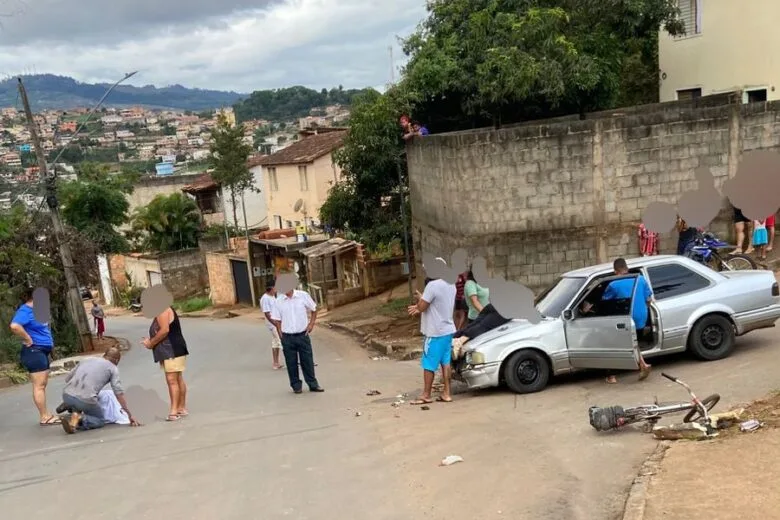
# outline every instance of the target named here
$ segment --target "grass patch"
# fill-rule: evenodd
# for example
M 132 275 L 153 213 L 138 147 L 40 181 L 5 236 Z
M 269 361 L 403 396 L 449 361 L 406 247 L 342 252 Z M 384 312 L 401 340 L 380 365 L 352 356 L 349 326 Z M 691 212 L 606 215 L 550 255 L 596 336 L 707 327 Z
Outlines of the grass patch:
M 23 384 L 29 381 L 29 377 L 26 371 L 19 367 L 14 367 L 12 368 L 8 368 L 0 371 L 0 377 L 8 377 L 13 384 Z
M 408 306 L 409 302 L 408 298 L 397 298 L 390 301 L 381 305 L 378 309 L 378 313 L 389 316 L 401 314 L 405 314 Z
M 210 298 L 204 296 L 202 297 L 196 297 L 174 303 L 173 307 L 179 312 L 189 313 L 203 310 L 212 306 Z

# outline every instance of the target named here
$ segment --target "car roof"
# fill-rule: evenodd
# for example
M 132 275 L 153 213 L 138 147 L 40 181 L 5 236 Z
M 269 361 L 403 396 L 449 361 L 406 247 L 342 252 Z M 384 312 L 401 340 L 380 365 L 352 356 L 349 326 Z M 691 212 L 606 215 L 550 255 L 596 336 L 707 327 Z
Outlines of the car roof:
M 657 256 L 639 257 L 625 260 L 629 269 L 645 267 L 661 264 L 665 264 L 672 260 L 676 263 L 681 263 L 692 267 L 697 270 L 698 263 L 691 259 L 678 255 L 655 255 Z M 563 277 L 587 277 L 607 271 L 613 270 L 613 263 L 609 262 L 574 270 L 563 274 Z

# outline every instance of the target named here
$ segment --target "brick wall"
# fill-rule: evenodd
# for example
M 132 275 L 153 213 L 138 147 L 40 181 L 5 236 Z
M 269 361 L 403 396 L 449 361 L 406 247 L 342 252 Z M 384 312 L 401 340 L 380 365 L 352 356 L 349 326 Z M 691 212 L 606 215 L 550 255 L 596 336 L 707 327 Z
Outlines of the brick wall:
M 125 261 L 125 257 L 122 255 L 109 255 L 108 258 L 109 268 L 111 280 L 113 287 L 118 290 L 124 290 L 128 287 L 128 282 L 126 274 Z
M 211 299 L 214 305 L 232 305 L 236 303 L 236 297 L 231 265 L 230 258 L 227 254 L 217 253 L 205 253 L 207 267 Z
M 588 115 L 583 121 L 571 117 L 498 129 L 487 129 L 430 136 L 412 141 L 407 148 L 413 221 L 413 240 L 418 259 L 422 250 L 446 256 L 459 247 L 465 247 L 474 255 L 485 255 L 491 272 L 522 282 L 537 291 L 565 271 L 626 256 L 637 256 L 636 227 L 647 204 L 653 201 L 675 202 L 684 191 L 696 188 L 694 169 L 701 165 L 710 167 L 719 189 L 727 178 L 734 176 L 741 151 L 780 148 L 780 102 L 745 105 L 733 102 L 734 96 L 722 95 L 686 102 L 667 103 Z M 710 229 L 729 239 L 731 232 L 729 206 L 724 198 L 723 210 Z M 661 250 L 666 254 L 675 252 L 677 234 L 662 237 Z
M 209 289 L 209 278 L 204 255 L 198 248 L 162 254 L 157 256 L 163 283 L 173 296 L 178 300 L 204 294 Z

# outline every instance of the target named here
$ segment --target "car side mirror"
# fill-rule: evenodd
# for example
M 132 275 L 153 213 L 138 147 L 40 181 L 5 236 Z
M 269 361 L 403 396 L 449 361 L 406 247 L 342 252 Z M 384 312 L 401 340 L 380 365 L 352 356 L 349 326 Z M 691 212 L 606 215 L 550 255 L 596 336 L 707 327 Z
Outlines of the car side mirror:
M 573 311 L 568 309 L 563 311 L 562 316 L 563 320 L 564 320 L 568 321 L 573 319 Z

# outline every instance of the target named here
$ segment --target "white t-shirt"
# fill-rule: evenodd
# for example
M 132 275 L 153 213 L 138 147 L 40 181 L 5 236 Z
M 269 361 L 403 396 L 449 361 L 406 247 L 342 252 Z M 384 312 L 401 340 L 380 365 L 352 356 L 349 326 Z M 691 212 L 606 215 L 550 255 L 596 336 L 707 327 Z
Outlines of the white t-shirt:
M 295 289 L 291 298 L 284 294 L 279 295 L 271 315 L 274 320 L 281 321 L 281 325 L 282 333 L 289 334 L 296 334 L 305 332 L 309 321 L 308 312 L 316 312 L 316 304 L 307 292 Z
M 454 334 L 456 331 L 453 318 L 456 294 L 456 286 L 441 279 L 437 279 L 429 282 L 425 288 L 422 297 L 423 300 L 429 303 L 428 309 L 422 313 L 421 320 L 421 333 L 427 337 L 439 337 Z
M 268 293 L 265 293 L 260 299 L 260 305 L 263 313 L 268 313 L 273 317 L 273 311 L 276 305 L 276 298 Z M 266 318 L 266 325 L 269 329 L 274 330 L 275 328 L 274 324 Z
M 122 409 L 114 393 L 110 388 L 106 387 L 98 393 L 98 403 L 103 413 L 104 419 L 107 423 L 126 425 L 130 424 L 130 420 L 126 413 Z

